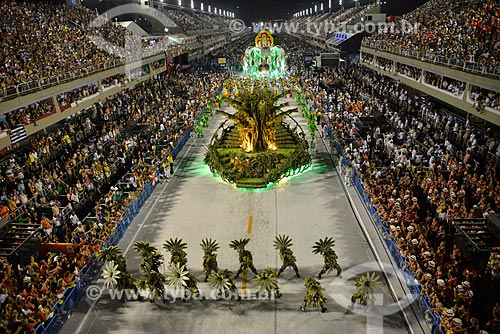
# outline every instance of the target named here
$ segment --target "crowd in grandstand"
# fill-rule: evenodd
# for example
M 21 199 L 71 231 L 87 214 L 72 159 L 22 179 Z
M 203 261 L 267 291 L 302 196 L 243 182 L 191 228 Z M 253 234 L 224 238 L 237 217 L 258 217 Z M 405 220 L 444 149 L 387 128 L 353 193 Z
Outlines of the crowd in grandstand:
M 404 15 L 400 21 L 396 23 L 400 31 L 396 33 L 392 32 L 379 32 L 364 40 L 366 44 L 374 43 L 380 45 L 392 47 L 399 51 L 407 52 L 420 51 L 434 57 L 439 56 L 456 61 L 459 60 L 484 65 L 490 71 L 496 70 L 498 74 L 500 43 L 500 27 L 498 23 L 500 7 L 498 1 L 492 0 L 479 1 L 475 0 L 465 0 L 451 4 L 445 0 L 432 0 L 409 14 Z M 415 31 L 405 32 L 402 25 L 404 21 L 409 22 L 412 26 L 419 24 Z
M 500 332 L 500 304 L 485 304 L 486 316 L 478 315 L 476 298 L 484 298 L 484 291 L 499 291 L 500 253 L 493 251 L 483 272 L 463 255 L 453 240 L 452 218 L 481 218 L 500 209 L 500 185 L 496 163 L 500 158 L 500 143 L 490 130 L 480 131 L 466 121 L 439 110 L 427 99 L 414 95 L 398 83 L 361 66 L 352 64 L 317 74 L 304 68 L 304 55 L 319 53 L 314 47 L 302 45 L 287 37 L 282 40 L 292 71 L 300 77 L 308 103 L 319 116 L 324 136 L 331 131 L 346 153 L 348 169 L 359 175 L 365 190 L 383 221 L 389 237 L 393 240 L 419 285 L 429 309 L 426 317 L 438 320 L 443 331 L 473 334 L 484 328 L 491 333 Z M 225 74 L 201 74 L 193 72 L 163 74 L 97 103 L 83 115 L 67 121 L 64 127 L 30 140 L 28 152 L 17 151 L 4 162 L 0 175 L 0 218 L 41 226 L 40 238 L 45 241 L 71 242 L 77 245 L 74 258 L 52 254 L 38 259 L 33 256 L 26 265 L 13 265 L 0 257 L 0 333 L 32 333 L 37 325 L 53 317 L 52 307 L 80 278 L 82 269 L 98 249 L 109 240 L 126 207 L 149 183 L 158 181 L 158 170 L 169 177 L 168 157 L 179 140 L 195 122 L 200 112 L 219 89 Z M 127 31 L 110 24 L 91 29 L 89 23 L 97 17 L 94 12 L 78 7 L 0 1 L 0 26 L 2 33 L 0 60 L 0 91 L 20 83 L 99 65 L 114 58 L 111 54 L 100 50 L 88 40 L 87 35 L 100 34 L 120 45 Z M 374 34 L 369 41 L 404 49 L 429 52 L 451 58 L 461 58 L 496 68 L 499 64 L 498 2 L 465 0 L 452 5 L 443 0 L 431 0 L 428 4 L 405 16 L 406 21 L 424 23 L 417 32 L 410 34 Z M 50 98 L 8 113 L 6 129 L 18 124 L 28 124 L 55 111 L 54 101 Z M 178 25 L 187 30 L 196 30 L 214 25 L 227 25 L 227 19 L 204 14 L 204 21 L 179 11 L 169 11 Z M 57 95 L 57 104 L 67 106 L 100 91 L 96 83 Z M 457 95 L 464 91 L 464 84 L 448 78 L 426 74 L 426 82 Z M 499 94 L 473 87 L 471 100 L 499 110 Z M 222 55 L 230 67 L 237 65 L 248 43 L 242 41 Z M 380 115 L 387 121 L 387 125 L 364 129 L 360 126 L 360 117 Z M 419 80 L 423 71 L 405 65 L 398 65 L 397 72 Z M 216 68 L 218 55 L 208 55 L 192 64 Z M 103 88 L 120 85 L 128 80 L 121 74 L 102 81 Z M 142 136 L 130 130 L 138 124 L 149 128 Z M 358 12 L 346 11 L 336 17 L 340 23 Z M 389 70 L 394 62 L 378 58 L 379 65 Z M 131 77 L 141 77 L 147 69 L 139 68 Z M 351 174 L 346 172 L 346 184 L 352 184 Z M 174 88 L 184 94 L 175 95 Z
M 7 129 L 11 128 L 19 124 L 26 125 L 33 123 L 36 123 L 36 120 L 43 117 L 54 113 L 55 111 L 54 105 L 52 100 L 51 98 L 43 100 L 22 108 L 17 109 L 14 111 L 6 115 L 6 119 L 8 124 L 3 124 L 2 128 Z
M 309 105 L 322 115 L 322 123 L 330 128 L 346 153 L 349 169 L 360 176 L 365 190 L 383 221 L 389 235 L 394 241 L 419 285 L 426 302 L 432 306 L 426 316 L 430 319 L 440 319 L 441 329 L 447 333 L 452 330 L 457 333 L 475 333 L 472 328 L 485 329 L 492 333 L 500 331 L 499 305 L 490 304 L 472 307 L 474 294 L 484 297 L 484 291 L 497 291 L 500 268 L 500 252 L 492 252 L 484 273 L 470 259 L 466 259 L 453 241 L 453 229 L 450 224 L 452 218 L 482 218 L 500 209 L 500 185 L 494 158 L 500 159 L 500 143 L 489 131 L 482 132 L 452 115 L 440 112 L 428 101 L 410 93 L 396 82 L 357 65 L 351 65 L 304 81 L 308 92 Z M 382 114 L 388 122 L 387 126 L 378 126 L 363 132 L 358 118 Z M 346 174 L 346 184 L 352 184 L 351 175 Z M 337 84 L 340 77 L 342 89 Z
M 192 14 L 181 10 L 171 9 L 164 9 L 165 14 L 173 20 L 177 26 L 181 28 L 185 31 L 194 31 L 199 30 L 210 29 L 213 27 L 209 23 L 202 20 L 198 17 L 195 18 Z
M 465 89 L 465 82 L 457 80 L 447 77 L 427 72 L 426 74 L 425 81 L 429 84 L 438 88 L 449 92 L 457 96 L 463 93 Z
M 112 234 L 126 207 L 141 191 L 146 183 L 157 178 L 156 171 L 161 167 L 169 174 L 164 161 L 181 137 L 194 122 L 200 111 L 215 94 L 221 83 L 223 74 L 205 75 L 201 80 L 196 74 L 182 73 L 176 76 L 162 75 L 96 104 L 87 117 L 79 117 L 54 133 L 40 137 L 31 142 L 29 152 L 24 156 L 13 156 L 1 175 L 2 194 L 2 209 L 7 206 L 5 218 L 16 217 L 17 221 L 41 225 L 43 241 L 73 242 L 78 245 L 75 259 L 70 261 L 63 256 L 50 256 L 46 259 L 31 259 L 31 263 L 18 268 L 6 263 L 0 269 L 2 280 L 2 299 L 0 331 L 8 333 L 32 332 L 35 325 L 50 318 L 53 304 L 62 297 L 67 288 L 74 285 L 83 267 L 101 244 L 105 243 Z M 127 126 L 130 121 L 150 126 L 150 131 L 146 138 L 127 132 Z M 129 170 L 124 182 L 125 189 L 114 187 L 112 182 Z M 62 218 L 62 211 L 69 203 L 72 214 Z M 186 95 L 176 96 L 173 91 L 174 87 L 181 87 Z M 83 220 L 85 212 L 96 218 L 91 220 Z M 95 120 L 102 125 L 96 127 Z
M 125 29 L 111 23 L 107 23 L 97 28 L 90 27 L 90 23 L 97 17 L 96 13 L 81 6 L 56 5 L 45 2 L 41 3 L 0 1 L 0 27 L 2 34 L 0 58 L 0 89 L 5 90 L 11 86 L 37 79 L 43 79 L 69 73 L 74 73 L 78 70 L 89 67 L 97 67 L 114 58 L 111 54 L 101 50 L 89 40 L 89 36 L 96 35 L 102 36 L 116 44 L 123 43 L 124 37 L 127 33 Z
M 85 86 L 66 92 L 62 93 L 57 96 L 57 101 L 60 106 L 66 106 L 70 105 L 74 102 L 79 101 L 90 96 L 94 94 L 99 93 L 99 85 L 92 83 Z

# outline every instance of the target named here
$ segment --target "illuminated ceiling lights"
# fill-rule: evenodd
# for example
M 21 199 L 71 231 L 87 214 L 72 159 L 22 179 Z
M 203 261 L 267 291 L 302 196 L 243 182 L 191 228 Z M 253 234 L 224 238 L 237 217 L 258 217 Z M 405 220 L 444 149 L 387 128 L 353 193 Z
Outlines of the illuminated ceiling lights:
M 182 6 L 182 0 L 178 0 L 178 5 L 181 6 Z
M 204 5 L 205 4 L 201 3 L 201 11 L 204 11 Z
M 194 2 L 195 1 L 191 0 L 191 9 L 194 9 Z

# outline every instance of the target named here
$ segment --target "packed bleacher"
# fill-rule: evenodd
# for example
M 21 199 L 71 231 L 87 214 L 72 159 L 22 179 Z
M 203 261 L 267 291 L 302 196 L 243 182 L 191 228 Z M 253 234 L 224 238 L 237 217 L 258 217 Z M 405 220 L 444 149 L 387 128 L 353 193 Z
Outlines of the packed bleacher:
M 147 183 L 158 178 L 157 171 L 161 170 L 164 177 L 170 173 L 165 160 L 185 132 L 193 125 L 201 110 L 214 95 L 223 79 L 221 74 L 207 75 L 200 79 L 196 74 L 182 73 L 174 76 L 164 74 L 98 103 L 84 115 L 73 119 L 55 132 L 31 140 L 29 150 L 22 155 L 13 154 L 2 171 L 1 179 L 3 192 L 1 205 L 2 219 L 10 219 L 12 227 L 38 226 L 42 241 L 72 242 L 77 245 L 74 259 L 69 260 L 63 255 L 56 256 L 49 254 L 48 258 L 31 259 L 30 263 L 19 267 L 10 265 L 3 260 L 0 272 L 2 279 L 0 333 L 31 333 L 37 324 L 49 320 L 53 314 L 52 307 L 59 299 L 63 299 L 67 288 L 75 285 L 81 274 L 81 269 L 98 248 L 110 238 L 126 207 L 141 191 Z M 142 135 L 129 131 L 131 121 L 142 126 L 149 126 L 149 131 Z M 173 91 L 176 86 L 186 92 L 181 96 L 175 95 Z M 123 177 L 120 188 L 113 185 Z M 89 216 L 93 219 L 83 219 Z
M 6 116 L 7 124 L 3 124 L 6 129 L 10 129 L 19 124 L 27 125 L 37 121 L 35 120 L 52 114 L 55 112 L 55 108 L 53 102 L 51 98 L 43 100 L 30 105 L 26 107 L 21 108 L 7 114 Z
M 405 261 L 404 266 L 412 272 L 424 298 L 418 302 L 423 307 L 427 306 L 426 317 L 430 324 L 437 324 L 444 333 L 478 333 L 482 329 L 494 334 L 500 330 L 500 304 L 499 295 L 500 249 L 491 252 L 486 269 L 482 273 L 475 261 L 462 255 L 453 239 L 454 230 L 450 223 L 453 218 L 481 218 L 500 210 L 500 185 L 498 175 L 500 156 L 500 141 L 491 132 L 474 129 L 469 122 L 439 110 L 427 99 L 414 95 L 396 82 L 358 65 L 351 65 L 319 75 L 314 75 L 303 80 L 310 107 L 321 114 L 321 125 L 324 137 L 331 130 L 348 158 L 340 162 L 347 186 L 352 185 L 352 175 L 358 175 L 368 196 Z M 386 124 L 362 131 L 359 119 L 377 114 L 385 116 Z
M 78 72 L 85 68 L 99 67 L 104 63 L 112 61 L 114 56 L 101 50 L 89 40 L 88 36 L 95 35 L 101 35 L 117 44 L 122 43 L 127 32 L 124 28 L 108 23 L 98 28 L 92 28 L 88 25 L 97 17 L 97 13 L 80 6 L 55 5 L 48 3 L 39 3 L 25 2 L 19 3 L 1 0 L 0 5 L 0 25 L 3 37 L 1 41 L 0 66 L 0 88 L 5 96 L 9 87 L 35 80 L 41 80 L 60 75 L 75 75 L 79 77 L 84 73 Z
M 201 30 L 212 29 L 212 26 L 207 22 L 196 15 L 184 11 L 179 9 L 168 9 L 164 8 L 163 12 L 174 21 L 176 25 L 185 31 L 192 31 Z
M 84 77 L 104 69 L 121 65 L 126 61 L 131 61 L 166 50 L 174 56 L 186 49 L 184 45 L 175 46 L 159 37 L 157 44 L 142 40 L 121 26 L 110 21 L 101 22 L 96 12 L 81 6 L 58 5 L 46 2 L 15 2 L 0 0 L 0 29 L 2 33 L 0 59 L 0 101 L 20 94 L 24 94 Z M 130 43 L 137 43 L 137 48 L 133 47 Z M 201 21 L 197 20 L 195 25 L 199 26 Z M 192 17 L 186 14 L 182 17 Z M 127 42 L 127 48 L 123 48 Z
M 304 54 L 314 54 L 318 51 L 283 38 L 291 70 L 301 77 L 309 105 L 319 114 L 324 135 L 331 131 L 346 153 L 347 165 L 343 168 L 347 185 L 351 183 L 350 171 L 360 176 L 365 190 L 426 297 L 429 319 L 436 319 L 444 332 L 476 334 L 483 328 L 491 333 L 500 332 L 500 302 L 481 305 L 484 314 L 478 314 L 477 298 L 492 290 L 499 294 L 500 250 L 492 253 L 485 272 L 480 274 L 453 243 L 453 231 L 448 223 L 451 218 L 481 218 L 500 209 L 498 166 L 500 159 L 500 141 L 491 132 L 475 129 L 468 121 L 442 111 L 426 99 L 412 94 L 396 82 L 355 64 L 320 74 L 306 74 L 302 67 Z M 200 75 L 194 72 L 174 75 L 164 74 L 95 104 L 89 111 L 68 121 L 58 130 L 30 139 L 28 151 L 17 151 L 2 164 L 0 176 L 0 215 L 14 227 L 36 230 L 43 241 L 70 242 L 77 245 L 74 259 L 52 254 L 20 266 L 12 265 L 0 257 L 0 333 L 32 333 L 36 325 L 52 318 L 54 303 L 65 298 L 65 291 L 77 282 L 86 263 L 111 236 L 126 207 L 151 180 L 160 181 L 158 173 L 169 176 L 166 158 L 219 88 L 225 74 Z M 114 43 L 124 41 L 126 31 L 109 23 L 97 29 L 88 27 L 97 14 L 80 7 L 0 1 L 0 25 L 3 35 L 0 62 L 0 98 L 12 85 L 76 71 L 89 66 L 98 67 L 115 57 L 100 50 L 85 37 L 99 32 Z M 416 35 L 375 35 L 366 41 L 429 52 L 448 57 L 462 57 L 490 67 L 498 67 L 498 42 L 498 2 L 465 0 L 452 6 L 441 0 L 432 1 L 404 18 L 426 23 Z M 39 118 L 54 113 L 53 99 L 48 99 L 10 112 L 1 128 L 11 128 L 18 124 L 30 124 Z M 197 17 L 172 9 L 170 17 L 184 30 L 210 29 L 214 25 L 226 27 L 230 19 L 206 14 Z M 57 95 L 59 106 L 67 106 L 99 92 L 95 83 Z M 463 92 L 464 84 L 448 78 L 428 76 L 428 83 L 457 95 Z M 470 96 L 474 101 L 499 110 L 499 95 L 477 87 Z M 374 128 L 365 133 L 359 127 L 359 117 L 383 114 L 388 126 Z M 226 55 L 229 67 L 237 64 L 247 44 L 240 42 Z M 363 14 L 366 8 L 338 13 L 334 20 L 338 24 Z M 423 72 L 408 66 L 398 65 L 398 72 L 418 80 Z M 127 79 L 121 74 L 102 81 L 103 88 L 124 84 Z M 216 67 L 217 55 L 212 54 L 198 60 L 194 65 Z M 132 131 L 131 122 L 149 128 L 143 135 Z M 174 95 L 174 86 L 186 92 L 184 96 Z M 391 68 L 392 62 L 379 59 L 381 66 Z M 144 75 L 142 67 L 131 77 Z M 464 47 L 465 43 L 475 45 L 475 49 Z M 448 36 L 460 36 L 457 41 Z
M 289 26 L 294 27 L 297 32 L 305 32 L 310 35 L 314 35 L 318 37 L 326 38 L 336 31 L 340 31 L 349 23 L 355 23 L 363 17 L 367 13 L 376 6 L 376 3 L 364 6 L 347 8 L 332 13 L 328 12 L 315 14 L 304 17 L 296 17 L 290 20 Z
M 232 19 L 232 18 L 205 13 L 200 13 L 199 16 L 202 19 L 210 25 L 210 29 L 214 28 L 214 26 L 218 27 L 220 29 L 227 29 Z
M 426 4 L 412 12 L 403 16 L 396 24 L 399 31 L 395 33 L 391 32 L 378 32 L 364 39 L 364 45 L 412 56 L 415 52 L 419 53 L 418 58 L 426 58 L 432 61 L 437 61 L 443 64 L 458 65 L 466 61 L 470 66 L 478 65 L 488 73 L 500 73 L 499 53 L 500 49 L 500 27 L 498 23 L 500 7 L 498 1 L 490 0 L 467 0 L 451 3 L 445 0 L 430 0 Z M 409 23 L 412 27 L 418 24 L 418 28 L 411 32 L 404 32 L 403 22 Z

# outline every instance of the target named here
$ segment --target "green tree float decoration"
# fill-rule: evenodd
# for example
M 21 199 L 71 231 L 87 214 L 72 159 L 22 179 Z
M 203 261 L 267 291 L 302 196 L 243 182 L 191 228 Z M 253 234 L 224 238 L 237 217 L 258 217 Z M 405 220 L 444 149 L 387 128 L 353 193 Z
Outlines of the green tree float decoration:
M 210 239 L 205 239 L 199 244 L 204 253 L 203 260 L 203 269 L 205 273 L 206 277 L 204 278 L 207 283 L 209 275 L 213 272 L 217 273 L 218 271 L 217 255 L 216 252 L 220 248 L 218 242 L 214 240 Z
M 305 312 L 307 308 L 320 307 L 323 314 L 327 309 L 325 305 L 326 303 L 326 298 L 324 298 L 323 293 L 324 289 L 321 285 L 321 283 L 313 278 L 306 278 L 305 280 L 306 294 L 304 298 L 304 302 L 300 308 L 301 311 Z
M 250 238 L 243 238 L 238 240 L 234 240 L 228 245 L 233 249 L 237 251 L 239 256 L 240 267 L 236 274 L 235 278 L 238 278 L 239 274 L 245 270 L 250 269 L 256 276 L 258 273 L 253 263 L 253 258 L 251 252 L 245 249 L 246 245 L 250 242 Z
M 296 258 L 293 253 L 291 249 L 292 244 L 292 240 L 289 236 L 285 235 L 278 235 L 275 239 L 273 244 L 276 249 L 279 250 L 280 256 L 282 263 L 282 265 L 277 274 L 278 278 L 284 270 L 289 267 L 293 268 L 296 274 L 297 278 L 300 278 L 299 272 L 296 263 Z
M 142 263 L 140 266 L 140 270 L 143 274 L 141 279 L 137 280 L 136 285 L 139 289 L 149 291 L 149 300 L 152 302 L 161 296 L 164 301 L 164 289 L 165 277 L 160 271 L 160 267 L 163 263 L 163 255 L 159 253 L 158 249 L 150 244 L 149 242 L 141 241 L 136 241 L 133 248 L 142 258 Z
M 226 118 L 236 123 L 242 143 L 242 147 L 245 152 L 261 152 L 269 150 L 276 150 L 276 125 L 280 123 L 284 117 L 298 110 L 292 109 L 284 111 L 281 109 L 288 106 L 289 102 L 278 104 L 279 100 L 288 94 L 287 91 L 277 95 L 273 90 L 257 87 L 251 89 L 247 89 L 240 92 L 238 98 L 234 99 L 226 96 L 225 100 L 236 108 L 237 112 L 234 114 L 230 114 L 221 110 L 216 113 L 223 114 Z
M 288 95 L 288 91 L 279 92 L 264 82 L 245 83 L 243 88 L 233 87 L 238 85 L 230 83 L 225 83 L 226 89 L 233 89 L 232 97 L 228 90 L 223 95 L 226 101 L 237 110 L 232 114 L 218 109 L 217 113 L 224 115 L 227 119 L 212 138 L 205 161 L 209 165 L 212 172 L 218 174 L 225 180 L 236 185 L 241 188 L 264 188 L 286 176 L 293 175 L 306 169 L 311 164 L 311 158 L 308 152 L 308 145 L 301 127 L 289 116 L 298 109 L 283 110 L 289 103 L 280 103 L 281 99 Z M 285 117 L 290 117 L 291 122 L 284 122 Z M 222 127 L 222 133 L 218 133 Z
M 337 271 L 337 276 L 339 276 L 341 272 L 341 268 L 339 265 L 337 260 L 338 258 L 333 248 L 335 244 L 335 240 L 330 237 L 326 237 L 317 241 L 313 247 L 313 254 L 322 254 L 324 261 L 324 265 L 321 271 L 318 276 L 319 279 L 321 279 L 322 275 L 329 272 L 334 269 L 338 270 Z

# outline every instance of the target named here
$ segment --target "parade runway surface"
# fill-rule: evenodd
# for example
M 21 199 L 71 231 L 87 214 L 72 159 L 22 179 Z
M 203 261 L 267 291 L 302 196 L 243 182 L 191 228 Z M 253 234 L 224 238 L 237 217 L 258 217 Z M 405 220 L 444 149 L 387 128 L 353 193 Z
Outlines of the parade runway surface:
M 326 148 L 318 138 L 312 167 L 300 175 L 283 181 L 271 189 L 254 191 L 236 189 L 213 176 L 203 161 L 208 143 L 215 129 L 223 119 L 216 115 L 202 138 L 189 141 L 177 159 L 175 176 L 167 183 L 159 185 L 131 226 L 119 245 L 124 251 L 129 269 L 138 279 L 140 258 L 132 249 L 133 242 L 139 240 L 149 241 L 161 250 L 167 261 L 169 257 L 161 247 L 166 239 L 179 237 L 188 243 L 188 266 L 199 280 L 199 287 L 205 295 L 209 295 L 210 287 L 203 282 L 202 259 L 203 253 L 198 244 L 204 238 L 215 238 L 221 246 L 218 255 L 219 268 L 237 271 L 239 266 L 237 253 L 228 247 L 230 240 L 246 237 L 252 238 L 247 248 L 252 252 L 257 271 L 268 267 L 279 268 L 281 264 L 279 256 L 272 243 L 277 234 L 288 234 L 293 240 L 293 248 L 302 279 L 298 279 L 290 267 L 278 278 L 283 297 L 275 300 L 255 300 L 251 280 L 255 276 L 249 272 L 247 279 L 241 274 L 237 286 L 249 297 L 242 300 L 200 300 L 151 303 L 147 301 L 114 301 L 106 292 L 96 301 L 84 298 L 63 328 L 62 333 L 72 334 L 193 333 L 367 333 L 367 325 L 371 325 L 362 309 L 352 313 L 345 312 L 351 295 L 355 290 L 353 277 L 339 286 L 333 286 L 336 272 L 331 272 L 321 280 L 327 299 L 328 312 L 320 314 L 319 310 L 299 311 L 305 294 L 304 278 L 317 276 L 323 264 L 322 256 L 312 254 L 311 247 L 321 237 L 332 236 L 335 240 L 339 263 L 344 271 L 361 264 L 376 261 L 367 241 L 354 215 Z M 383 317 L 383 329 L 374 333 L 394 334 L 408 333 L 401 312 Z M 384 284 L 382 302 L 387 305 L 394 302 L 386 284 Z M 306 122 L 297 112 L 294 116 L 306 131 Z M 341 294 L 345 298 L 331 298 L 331 294 Z M 101 279 L 94 283 L 102 287 Z

